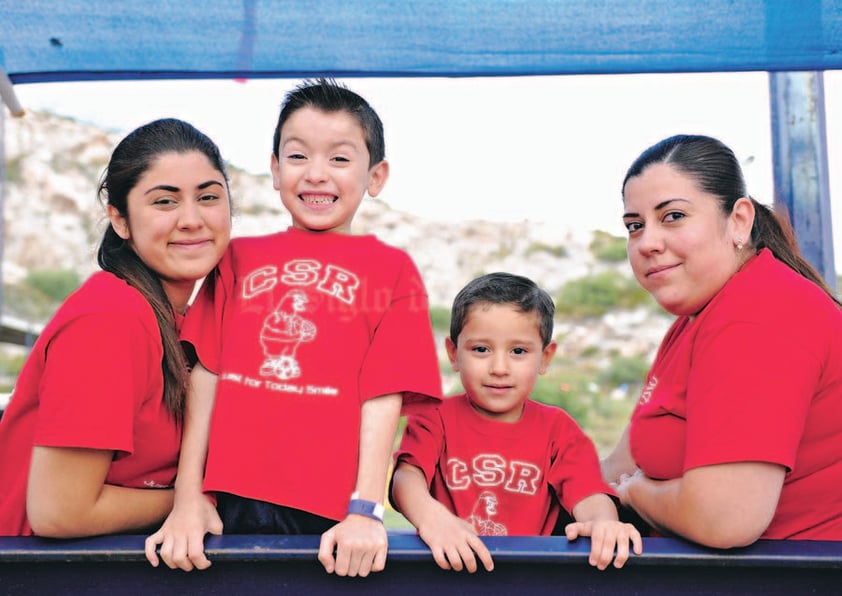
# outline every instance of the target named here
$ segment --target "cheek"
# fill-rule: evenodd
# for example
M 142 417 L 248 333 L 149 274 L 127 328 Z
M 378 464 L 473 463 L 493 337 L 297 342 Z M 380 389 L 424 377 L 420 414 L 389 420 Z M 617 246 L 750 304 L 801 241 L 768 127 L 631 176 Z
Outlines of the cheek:
M 287 189 L 295 185 L 296 179 L 294 172 L 294 168 L 289 166 L 281 167 L 276 176 L 273 176 L 273 185 L 276 190 L 280 190 Z
M 640 255 L 638 251 L 634 249 L 633 245 L 627 245 L 627 259 L 632 270 L 636 278 L 640 281 L 639 272 L 643 266 L 643 259 Z
M 145 235 L 134 236 L 133 243 L 133 247 L 135 251 L 142 259 L 146 260 L 150 258 L 154 259 L 157 255 L 162 254 L 165 244 L 156 238 Z
M 474 379 L 482 377 L 482 367 L 481 360 L 475 359 L 463 359 L 458 362 L 459 366 L 459 372 L 467 376 L 470 382 L 474 382 Z
M 219 209 L 218 211 L 213 213 L 208 219 L 208 225 L 219 231 L 230 233 L 232 222 L 230 211 L 226 209 Z

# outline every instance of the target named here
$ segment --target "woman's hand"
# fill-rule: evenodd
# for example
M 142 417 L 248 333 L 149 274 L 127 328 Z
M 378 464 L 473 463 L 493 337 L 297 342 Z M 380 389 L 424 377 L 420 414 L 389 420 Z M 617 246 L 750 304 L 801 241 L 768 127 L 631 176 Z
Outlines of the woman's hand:
M 631 506 L 629 502 L 629 492 L 631 488 L 636 482 L 640 482 L 646 478 L 644 473 L 639 468 L 630 473 L 621 473 L 617 481 L 610 484 L 615 490 L 622 504 L 627 507 Z

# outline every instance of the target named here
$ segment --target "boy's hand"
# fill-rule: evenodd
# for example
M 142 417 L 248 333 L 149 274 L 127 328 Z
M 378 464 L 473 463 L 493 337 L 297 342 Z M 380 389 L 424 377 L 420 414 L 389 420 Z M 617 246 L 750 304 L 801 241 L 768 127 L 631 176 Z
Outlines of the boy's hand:
M 203 494 L 178 501 L 160 529 L 145 540 L 146 559 L 156 568 L 159 563 L 156 546 L 160 544 L 160 557 L 169 568 L 173 569 L 179 568 L 185 571 L 196 569 L 205 569 L 211 565 L 204 552 L 204 538 L 207 533 L 218 535 L 222 533 L 223 524 L 211 499 Z
M 474 573 L 478 569 L 476 558 L 478 557 L 487 571 L 492 571 L 494 566 L 490 552 L 479 537 L 472 525 L 442 508 L 440 512 L 432 519 L 418 528 L 419 535 L 431 550 L 435 561 L 442 569 L 460 571 L 464 568 L 470 573 Z
M 574 540 L 580 536 L 591 536 L 591 548 L 589 563 L 601 570 L 605 570 L 614 558 L 614 568 L 622 568 L 630 556 L 629 543 L 632 542 L 634 554 L 642 554 L 642 539 L 640 533 L 633 525 L 612 520 L 599 520 L 584 522 L 572 522 L 565 527 L 565 533 L 568 540 Z M 616 558 L 614 556 L 616 546 Z
M 340 576 L 356 576 L 365 577 L 371 572 L 381 572 L 385 567 L 388 544 L 387 533 L 382 522 L 361 515 L 351 514 L 322 535 L 320 545 L 318 558 L 328 573 L 335 573 Z M 334 558 L 334 548 L 337 552 Z

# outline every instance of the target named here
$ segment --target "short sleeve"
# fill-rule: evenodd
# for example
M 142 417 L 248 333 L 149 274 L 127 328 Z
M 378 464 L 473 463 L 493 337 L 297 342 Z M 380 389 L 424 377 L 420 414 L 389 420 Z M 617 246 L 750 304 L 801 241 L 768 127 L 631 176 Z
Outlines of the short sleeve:
M 821 362 L 809 347 L 794 339 L 794 335 L 787 332 L 787 321 L 776 324 L 736 321 L 720 326 L 697 337 L 687 390 L 687 444 L 684 468 L 741 461 L 758 461 L 781 464 L 791 469 L 794 464 L 808 412 L 821 372 Z
M 587 496 L 599 493 L 615 496 L 617 495 L 602 478 L 600 465 L 597 453 L 593 443 L 569 415 L 563 412 L 559 416 L 559 422 L 555 426 L 555 438 L 549 473 L 549 482 L 555 491 L 561 504 L 567 511 L 572 513 L 573 507 Z
M 426 407 L 419 408 L 415 414 L 408 416 L 406 425 L 399 449 L 395 455 L 395 466 L 402 461 L 420 468 L 424 474 L 429 488 L 435 474 L 436 468 L 442 456 L 444 431 L 442 419 L 438 407 L 430 404 Z
M 135 414 L 146 399 L 156 398 L 160 400 L 162 351 L 160 335 L 156 325 L 153 329 L 139 313 L 116 312 L 91 314 L 73 319 L 55 334 L 46 350 L 46 364 L 38 391 L 40 403 L 35 439 L 36 445 L 116 450 L 131 453 L 135 447 L 132 443 Z
M 422 404 L 430 398 L 440 401 L 442 394 L 441 377 L 432 329 L 426 292 L 417 269 L 408 258 L 398 277 L 391 302 L 376 328 L 372 342 L 363 364 L 360 379 L 360 395 L 363 400 L 394 393 L 405 393 L 404 413 L 408 415 L 415 404 Z

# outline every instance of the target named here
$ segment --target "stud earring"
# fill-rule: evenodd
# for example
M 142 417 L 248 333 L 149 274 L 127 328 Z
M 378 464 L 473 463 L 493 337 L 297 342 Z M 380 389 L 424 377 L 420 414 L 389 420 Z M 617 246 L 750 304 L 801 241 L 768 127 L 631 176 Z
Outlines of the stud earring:
M 740 237 L 736 237 L 738 238 L 735 238 L 736 249 L 740 252 L 743 248 L 743 239 Z

